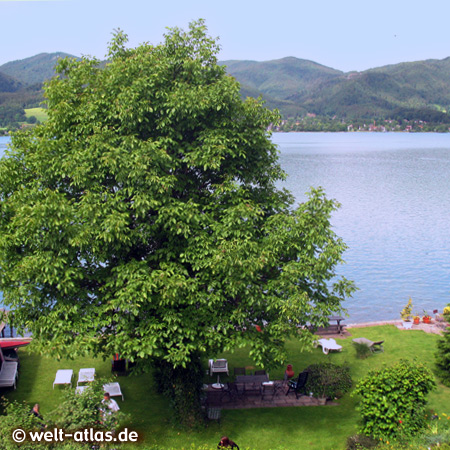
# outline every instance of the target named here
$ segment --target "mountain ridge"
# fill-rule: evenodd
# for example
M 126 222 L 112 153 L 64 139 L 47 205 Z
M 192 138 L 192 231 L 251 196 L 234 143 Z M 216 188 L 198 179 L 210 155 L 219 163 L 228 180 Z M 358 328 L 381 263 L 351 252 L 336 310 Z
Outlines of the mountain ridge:
M 226 66 L 227 73 L 232 76 L 240 83 L 242 96 L 262 97 L 271 109 L 278 107 L 284 118 L 299 117 L 311 114 L 329 117 L 354 118 L 388 118 L 406 111 L 431 111 L 445 113 L 450 110 L 450 56 L 441 60 L 432 59 L 394 64 L 373 68 L 363 71 L 344 72 L 310 60 L 289 56 L 280 59 L 264 61 L 244 60 L 231 60 L 219 61 L 220 65 Z M 59 57 L 78 57 L 62 52 L 42 53 L 28 58 L 9 62 L 0 66 L 0 108 L 6 100 L 11 104 L 16 94 L 22 105 L 36 104 L 36 89 L 40 89 L 44 81 L 54 76 L 54 65 Z M 33 97 L 27 102 L 27 92 L 33 92 Z

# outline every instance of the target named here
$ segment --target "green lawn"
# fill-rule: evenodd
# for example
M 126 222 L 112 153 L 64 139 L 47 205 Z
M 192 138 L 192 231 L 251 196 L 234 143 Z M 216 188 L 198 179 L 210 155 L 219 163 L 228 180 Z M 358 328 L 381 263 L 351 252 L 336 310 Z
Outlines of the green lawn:
M 143 439 L 142 447 L 157 444 L 163 448 L 188 449 L 192 443 L 198 446 L 207 445 L 214 449 L 222 435 L 228 435 L 242 447 L 261 450 L 290 449 L 337 450 L 345 448 L 346 438 L 357 431 L 359 415 L 355 408 L 357 401 L 348 395 L 339 400 L 338 404 L 318 407 L 273 408 L 227 411 L 223 410 L 221 424 L 213 423 L 198 431 L 183 432 L 170 424 L 170 415 L 166 400 L 155 392 L 151 375 L 144 374 L 138 376 L 118 377 L 126 401 L 116 398 L 121 408 L 133 418 L 129 428 L 138 431 Z M 433 367 L 437 336 L 418 331 L 404 331 L 392 326 L 360 328 L 350 330 L 353 336 L 339 341 L 343 348 L 343 352 L 324 355 L 320 347 L 309 352 L 299 352 L 295 341 L 288 342 L 289 363 L 293 364 L 296 374 L 312 363 L 328 360 L 340 364 L 346 362 L 350 365 L 353 379 L 357 380 L 370 370 L 380 368 L 384 365 L 390 365 L 401 359 L 416 359 Z M 58 362 L 51 359 L 38 357 L 22 349 L 20 376 L 17 391 L 8 390 L 6 396 L 10 399 L 24 400 L 30 403 L 40 402 L 42 414 L 55 408 L 60 400 L 63 386 L 51 387 L 58 368 L 70 368 L 74 370 L 75 386 L 78 370 L 83 367 L 95 367 L 97 377 L 110 377 L 110 362 L 100 359 L 88 358 Z M 372 340 L 385 340 L 385 352 L 373 355 L 365 360 L 358 360 L 351 342 L 354 337 L 365 337 Z M 450 412 L 450 389 L 440 385 L 429 397 L 430 408 L 440 412 Z M 230 368 L 252 365 L 247 350 L 241 349 L 231 354 L 218 355 L 228 358 Z M 284 367 L 270 373 L 271 379 L 282 378 Z M 204 382 L 211 382 L 212 378 L 207 376 Z
M 44 122 L 47 118 L 48 117 L 46 109 L 38 107 L 39 108 L 33 108 L 25 109 L 25 114 L 27 118 L 33 116 L 35 116 L 37 120 L 41 121 L 39 122 Z

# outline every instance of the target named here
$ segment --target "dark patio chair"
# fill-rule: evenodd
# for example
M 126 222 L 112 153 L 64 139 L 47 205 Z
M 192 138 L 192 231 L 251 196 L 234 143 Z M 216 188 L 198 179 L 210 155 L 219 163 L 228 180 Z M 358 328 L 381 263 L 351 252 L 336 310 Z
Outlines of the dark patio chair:
M 291 391 L 295 392 L 297 400 L 299 398 L 299 394 L 302 395 L 307 395 L 306 390 L 306 385 L 309 373 L 307 371 L 303 371 L 298 377 L 296 381 L 290 380 L 292 381 L 289 381 L 288 389 L 286 393 L 286 397 Z
M 288 387 L 289 380 L 286 378 L 282 380 L 276 380 L 274 381 L 275 385 L 275 390 L 274 395 L 278 395 L 281 391 L 284 394 L 286 394 Z
M 235 377 L 237 375 L 246 375 L 246 369 L 244 368 L 234 368 L 233 371 L 234 369 L 234 373 Z

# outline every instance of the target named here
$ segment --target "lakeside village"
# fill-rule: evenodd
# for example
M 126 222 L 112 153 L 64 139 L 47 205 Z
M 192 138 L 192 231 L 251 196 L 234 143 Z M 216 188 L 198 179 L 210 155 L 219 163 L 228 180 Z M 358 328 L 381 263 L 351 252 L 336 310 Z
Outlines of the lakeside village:
M 313 113 L 309 113 L 305 116 L 294 118 L 283 119 L 279 126 L 273 128 L 273 131 L 280 132 L 437 132 L 441 133 L 450 132 L 450 123 L 428 122 L 423 120 L 393 119 L 373 119 L 375 120 L 331 117 L 319 116 Z M 2 128 L 0 125 L 0 136 L 8 136 L 18 129 L 22 129 L 32 128 L 42 122 L 31 116 L 31 120 L 17 123 L 13 126 Z M 46 114 L 41 119 L 46 120 Z
M 450 127 L 448 123 L 427 122 L 422 120 L 413 120 L 401 119 L 397 120 L 389 119 L 384 119 L 369 121 L 366 119 L 351 119 L 339 118 L 335 116 L 331 118 L 317 115 L 309 112 L 306 116 L 298 118 L 291 118 L 281 121 L 280 125 L 272 130 L 279 132 L 442 132 L 450 132 Z

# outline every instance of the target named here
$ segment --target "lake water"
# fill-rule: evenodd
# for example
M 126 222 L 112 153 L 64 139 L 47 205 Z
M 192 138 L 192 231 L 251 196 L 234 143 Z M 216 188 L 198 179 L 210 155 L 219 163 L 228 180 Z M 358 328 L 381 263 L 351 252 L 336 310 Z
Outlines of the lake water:
M 339 273 L 354 281 L 359 289 L 344 305 L 349 313 L 348 323 L 399 318 L 399 313 L 411 295 L 413 300 L 414 310 L 421 313 L 425 310 L 443 309 L 450 301 L 450 134 L 368 133 L 275 133 L 272 140 L 279 145 L 282 168 L 288 173 L 288 179 L 283 185 L 293 192 L 299 202 L 306 200 L 305 192 L 312 186 L 324 188 L 328 197 L 337 199 L 342 205 L 340 210 L 334 214 L 332 221 L 335 231 L 350 248 L 344 255 L 347 264 L 339 268 Z
M 288 179 L 283 185 L 293 192 L 298 202 L 304 201 L 310 186 L 322 186 L 329 197 L 337 199 L 342 205 L 332 218 L 334 229 L 350 248 L 345 254 L 346 265 L 340 267 L 338 272 L 355 281 L 359 289 L 344 305 L 349 313 L 348 323 L 399 318 L 399 313 L 411 295 L 414 306 L 413 311 L 443 309 L 450 301 L 450 134 L 366 133 L 275 133 L 272 140 L 279 145 L 281 165 L 288 174 Z M 0 137 L 0 155 L 10 138 Z

